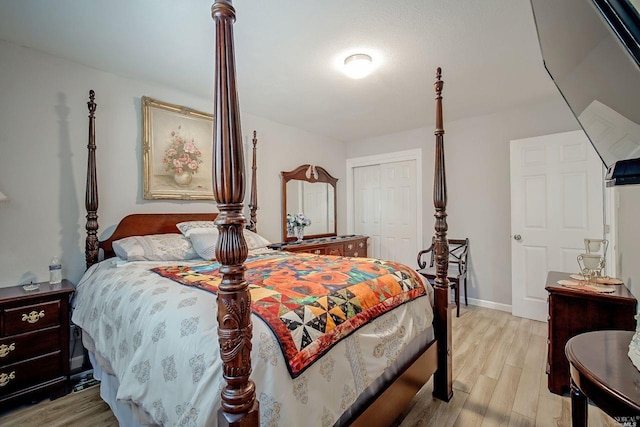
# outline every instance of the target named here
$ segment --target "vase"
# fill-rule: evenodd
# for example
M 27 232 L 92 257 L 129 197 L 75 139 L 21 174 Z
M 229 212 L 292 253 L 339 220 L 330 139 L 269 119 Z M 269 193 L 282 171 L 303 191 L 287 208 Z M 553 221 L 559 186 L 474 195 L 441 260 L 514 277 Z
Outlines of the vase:
M 182 186 L 186 186 L 190 184 L 192 180 L 192 175 L 191 173 L 187 171 L 183 171 L 182 173 L 175 173 L 174 176 L 174 180 L 178 185 Z
M 300 226 L 296 227 L 295 228 L 295 236 L 298 242 L 300 242 L 303 240 L 304 234 L 304 227 Z
M 629 346 L 628 356 L 632 362 L 636 369 L 640 370 L 640 313 L 634 317 L 638 323 L 636 324 L 638 325 L 630 343 Z

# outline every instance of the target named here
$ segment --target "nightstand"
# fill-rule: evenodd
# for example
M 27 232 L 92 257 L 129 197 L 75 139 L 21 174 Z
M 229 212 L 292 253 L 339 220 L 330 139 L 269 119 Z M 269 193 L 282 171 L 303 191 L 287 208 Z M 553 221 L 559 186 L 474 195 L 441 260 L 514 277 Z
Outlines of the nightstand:
M 26 292 L 22 286 L 0 288 L 0 410 L 5 410 L 19 403 L 33 401 L 46 397 L 54 399 L 67 393 L 69 380 L 69 299 L 75 288 L 65 279 L 60 284 L 52 285 L 47 282 L 39 284 L 39 289 Z
M 565 347 L 569 339 L 575 336 L 586 332 L 604 330 L 635 330 L 635 318 L 637 301 L 624 285 L 611 285 L 616 290 L 612 293 L 599 293 L 576 290 L 557 284 L 558 280 L 564 280 L 569 279 L 569 273 L 548 272 L 546 287 L 549 295 L 548 350 L 547 370 L 549 391 L 561 395 L 570 389 L 570 374 L 569 363 L 565 354 Z

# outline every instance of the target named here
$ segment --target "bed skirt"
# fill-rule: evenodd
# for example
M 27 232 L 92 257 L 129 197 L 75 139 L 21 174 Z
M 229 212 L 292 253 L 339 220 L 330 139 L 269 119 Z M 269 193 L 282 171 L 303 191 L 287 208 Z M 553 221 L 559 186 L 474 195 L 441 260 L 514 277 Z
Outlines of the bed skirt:
M 119 383 L 117 377 L 111 373 L 107 361 L 95 355 L 92 349 L 91 337 L 84 333 L 83 340 L 89 349 L 89 357 L 94 370 L 94 378 L 100 381 L 100 396 L 110 407 L 118 421 L 120 426 L 125 427 L 154 426 L 148 414 L 133 402 L 120 401 L 116 399 Z M 346 410 L 344 414 L 336 421 L 335 426 L 346 426 L 369 405 L 370 401 L 380 394 L 384 389 L 395 378 L 421 353 L 425 350 L 434 339 L 434 328 L 430 326 L 406 346 L 393 364 L 386 369 L 382 375 L 371 383 L 358 398 L 354 404 Z
M 149 420 L 148 415 L 132 402 L 124 402 L 116 399 L 117 393 L 119 386 L 119 382 L 116 376 L 108 373 L 100 367 L 101 363 L 97 363 L 95 353 L 89 352 L 90 361 L 93 367 L 93 377 L 100 382 L 100 396 L 109 406 L 121 427 L 129 427 L 152 426 L 157 425 L 146 421 L 141 422 L 140 420 Z

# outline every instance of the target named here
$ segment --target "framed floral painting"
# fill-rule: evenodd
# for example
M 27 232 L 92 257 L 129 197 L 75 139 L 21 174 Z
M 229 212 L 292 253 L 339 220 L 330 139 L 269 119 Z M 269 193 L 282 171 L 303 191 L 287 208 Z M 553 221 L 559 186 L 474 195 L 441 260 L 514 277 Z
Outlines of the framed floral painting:
M 185 107 L 162 102 L 145 96 L 142 100 L 143 141 L 143 199 L 213 200 L 212 165 L 213 139 L 213 124 L 212 115 L 201 112 Z

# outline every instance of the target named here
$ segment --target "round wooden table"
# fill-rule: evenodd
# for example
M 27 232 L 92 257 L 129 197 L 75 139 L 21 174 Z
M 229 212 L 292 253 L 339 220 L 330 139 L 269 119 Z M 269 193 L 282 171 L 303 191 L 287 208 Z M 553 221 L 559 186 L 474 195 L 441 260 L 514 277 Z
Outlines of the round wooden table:
M 622 425 L 640 425 L 640 373 L 632 363 L 628 356 L 629 344 L 635 332 L 629 331 L 594 331 L 575 336 L 568 341 L 565 348 L 565 352 L 570 365 L 572 421 L 573 426 L 587 426 L 587 398 Z

